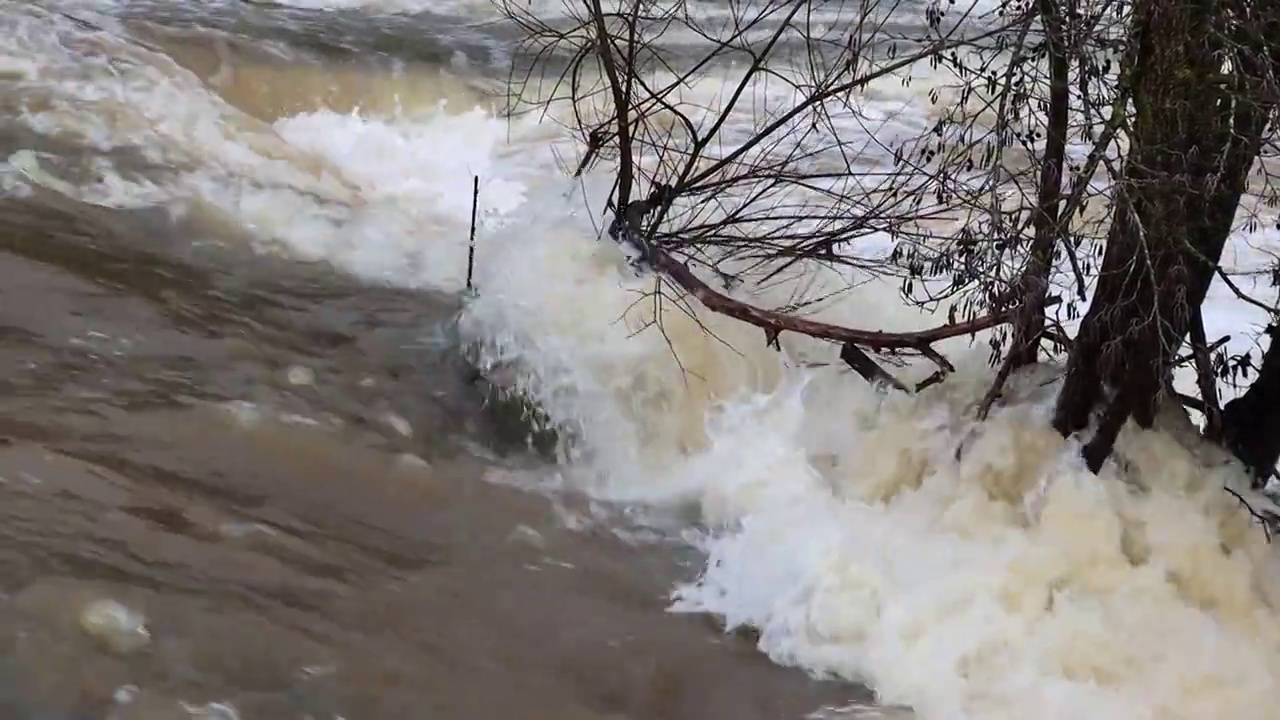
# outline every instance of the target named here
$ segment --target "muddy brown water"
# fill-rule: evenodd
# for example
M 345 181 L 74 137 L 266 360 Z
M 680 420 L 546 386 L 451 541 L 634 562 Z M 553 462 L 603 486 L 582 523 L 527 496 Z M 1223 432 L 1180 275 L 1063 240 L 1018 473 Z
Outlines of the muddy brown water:
M 421 718 L 616 719 L 799 718 L 823 705 L 847 702 L 853 691 L 771 665 L 746 638 L 723 634 L 709 619 L 664 613 L 671 582 L 692 572 L 671 548 L 627 544 L 605 528 L 571 531 L 556 518 L 559 500 L 486 481 L 486 472 L 536 470 L 543 461 L 507 441 L 454 348 L 423 340 L 456 309 L 451 298 L 362 285 L 328 269 L 172 241 L 183 232 L 168 219 L 106 212 L 36 199 L 0 204 L 0 671 L 0 716 L 6 720 L 177 720 L 207 702 L 229 703 L 244 719 L 405 720 Z M 111 652 L 84 634 L 77 619 L 86 601 L 110 597 L 146 614 L 152 642 L 132 655 Z M 315 383 L 296 385 L 289 368 L 309 368 Z M 126 686 L 136 686 L 131 703 L 116 702 Z

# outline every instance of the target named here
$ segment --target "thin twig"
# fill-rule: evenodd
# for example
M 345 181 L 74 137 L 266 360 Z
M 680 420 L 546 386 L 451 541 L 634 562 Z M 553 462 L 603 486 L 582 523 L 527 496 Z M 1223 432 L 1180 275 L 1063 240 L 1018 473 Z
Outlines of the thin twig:
M 1258 521 L 1262 528 L 1268 544 L 1272 542 L 1272 535 L 1270 527 L 1272 520 L 1255 510 L 1240 493 L 1229 487 L 1224 486 L 1224 490 L 1236 498 L 1251 516 Z

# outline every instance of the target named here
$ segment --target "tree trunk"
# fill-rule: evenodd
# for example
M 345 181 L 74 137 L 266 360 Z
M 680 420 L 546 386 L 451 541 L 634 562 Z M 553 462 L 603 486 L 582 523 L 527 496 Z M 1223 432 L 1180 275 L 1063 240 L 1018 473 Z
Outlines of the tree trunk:
M 1264 355 L 1259 373 L 1245 394 L 1227 403 L 1222 412 L 1221 440 L 1223 445 L 1244 463 L 1253 476 L 1255 488 L 1265 484 L 1275 472 L 1275 467 L 1280 458 L 1280 341 L 1280 328 L 1272 324 L 1267 330 L 1271 342 Z
M 1015 370 L 1036 362 L 1045 325 L 1046 303 L 1053 263 L 1059 245 L 1066 245 L 1064 227 L 1061 216 L 1062 180 L 1070 111 L 1070 65 L 1068 57 L 1068 33 L 1060 0 L 1039 0 L 1039 16 L 1046 36 L 1050 79 L 1044 155 L 1041 159 L 1037 203 L 1034 218 L 1034 236 L 1024 269 L 1011 290 L 1010 297 L 1020 297 L 1022 303 L 1014 319 L 1009 351 L 992 384 L 979 406 L 977 416 L 983 420 Z M 1075 16 L 1075 0 L 1067 0 L 1067 13 Z
M 1134 6 L 1136 54 L 1124 81 L 1130 84 L 1135 110 L 1124 171 L 1115 193 L 1113 218 L 1095 294 L 1069 357 L 1066 380 L 1055 411 L 1054 427 L 1065 436 L 1084 429 L 1097 408 L 1104 408 L 1098 429 L 1083 451 L 1088 467 L 1096 473 L 1110 454 L 1120 429 L 1130 417 L 1146 429 L 1152 425 L 1164 379 L 1212 280 L 1272 110 L 1261 67 L 1268 64 L 1257 54 L 1233 59 L 1230 75 L 1221 71 L 1228 10 L 1240 11 L 1236 2 L 1137 0 Z M 1104 403 L 1108 388 L 1115 392 Z

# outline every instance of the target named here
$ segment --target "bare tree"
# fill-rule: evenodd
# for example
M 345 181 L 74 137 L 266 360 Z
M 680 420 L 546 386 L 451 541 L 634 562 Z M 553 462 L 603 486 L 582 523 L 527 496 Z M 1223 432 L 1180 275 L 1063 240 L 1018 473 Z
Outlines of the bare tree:
M 690 296 L 709 309 L 760 327 L 771 344 L 785 331 L 837 342 L 842 360 L 869 380 L 907 391 L 870 353 L 916 353 L 938 366 L 931 385 L 954 368 L 933 346 L 940 340 L 989 330 L 998 376 L 977 412 L 984 417 L 1011 373 L 1049 349 L 1069 349 L 1066 378 L 1053 423 L 1065 436 L 1082 431 L 1101 415 L 1083 454 L 1094 472 L 1102 466 L 1126 420 L 1149 428 L 1177 364 L 1194 363 L 1201 397 L 1186 400 L 1205 411 L 1208 431 L 1254 465 L 1276 455 L 1239 431 L 1246 404 L 1220 414 L 1215 377 L 1232 360 L 1205 336 L 1199 310 L 1216 275 L 1229 282 L 1218 261 L 1247 196 L 1271 196 L 1258 178 L 1277 104 L 1276 68 L 1280 66 L 1280 8 L 1260 0 L 1006 0 L 990 13 L 953 3 L 929 5 L 924 24 L 903 24 L 910 13 L 881 0 L 845 5 L 786 0 L 738 0 L 716 6 L 654 0 L 570 0 L 562 17 L 539 16 L 516 0 L 506 0 L 505 13 L 527 31 L 512 107 L 564 117 L 582 142 L 577 174 L 604 161 L 617 177 L 608 211 L 607 234 L 634 251 L 638 265 L 654 270 L 660 291 Z M 772 308 L 753 306 L 732 291 L 744 282 L 758 286 L 822 266 L 900 278 L 903 298 L 927 308 L 948 302 L 948 321 L 927 331 L 896 333 L 836 326 L 803 317 L 815 297 Z M 927 67 L 932 114 L 915 128 L 890 127 L 859 103 L 891 78 L 906 84 Z M 1269 384 L 1259 385 L 1248 408 L 1273 407 L 1269 387 L 1280 388 L 1280 361 L 1262 365 Z M 1075 338 L 1063 328 L 1089 302 Z M 722 92 L 698 94 L 713 72 Z
M 578 172 L 605 158 L 617 169 L 610 235 L 635 249 L 643 262 L 712 309 L 761 326 L 771 342 L 784 330 L 840 342 L 843 357 L 870 378 L 894 383 L 863 350 L 916 352 L 932 359 L 944 373 L 952 366 L 931 347 L 936 341 L 993 327 L 1014 316 L 1012 307 L 986 312 L 976 304 L 965 317 L 921 333 L 889 333 L 837 327 L 804 319 L 800 314 L 812 298 L 778 310 L 753 307 L 731 297 L 727 291 L 746 277 L 759 284 L 819 264 L 900 275 L 908 282 L 923 275 L 924 254 L 863 252 L 863 240 L 890 236 L 905 244 L 934 242 L 922 228 L 932 220 L 950 224 L 950 214 L 983 190 L 963 188 L 967 177 L 939 177 L 930 167 L 937 154 L 926 131 L 889 148 L 858 108 L 859 94 L 875 81 L 896 76 L 921 63 L 988 42 L 999 45 L 1022 18 L 995 19 L 977 31 L 934 11 L 924 32 L 894 28 L 897 5 L 873 2 L 816 16 L 817 4 L 782 0 L 730 5 L 723 17 L 703 18 L 687 3 L 663 9 L 653 0 L 638 0 L 606 11 L 596 0 L 588 0 L 552 22 L 512 3 L 504 9 L 528 31 L 527 62 L 513 93 L 520 99 L 534 98 L 542 110 L 564 105 L 585 148 Z M 714 107 L 684 97 L 712 72 L 727 79 Z M 690 267 L 706 268 L 724 287 L 724 293 L 702 280 Z M 765 95 L 786 100 L 776 110 L 760 109 Z M 581 110 L 604 97 L 604 113 Z

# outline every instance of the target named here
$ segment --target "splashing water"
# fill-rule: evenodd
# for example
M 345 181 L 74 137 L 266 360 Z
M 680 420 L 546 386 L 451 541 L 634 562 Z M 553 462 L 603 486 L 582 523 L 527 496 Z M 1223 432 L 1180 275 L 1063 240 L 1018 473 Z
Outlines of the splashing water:
M 267 125 L 216 96 L 188 69 L 121 38 L 87 31 L 41 11 L 5 3 L 0 44 L 0 82 L 22 92 L 7 125 L 92 148 L 98 185 L 74 184 L 33 153 L 16 156 L 0 174 L 31 192 L 79 192 L 86 203 L 196 208 L 245 234 L 258 250 L 330 262 L 373 281 L 458 291 L 464 276 L 471 175 L 480 175 L 485 215 L 477 261 L 478 295 L 459 321 L 464 337 L 481 345 L 482 365 L 512 367 L 512 382 L 574 436 L 563 472 L 571 483 L 597 497 L 658 508 L 694 505 L 703 517 L 695 538 L 708 557 L 701 578 L 674 591 L 673 611 L 711 613 L 760 630 L 760 649 L 778 662 L 869 684 L 884 703 L 905 705 L 926 720 L 1260 720 L 1273 717 L 1280 690 L 1280 573 L 1276 557 L 1221 485 L 1241 480 L 1234 466 L 1210 463 L 1203 452 L 1173 432 L 1125 430 L 1118 452 L 1128 463 L 1091 476 L 1047 423 L 1057 372 L 1047 365 L 1019 377 L 987 423 L 973 423 L 973 409 L 992 379 L 983 357 L 953 342 L 959 373 L 916 396 L 880 394 L 838 367 L 809 367 L 805 361 L 832 360 L 832 349 L 801 338 L 785 338 L 782 353 L 766 349 L 758 331 L 667 299 L 656 305 L 654 278 L 634 275 L 617 246 L 597 241 L 599 212 L 610 178 L 565 179 L 559 158 L 565 138 L 555 127 L 444 105 L 423 113 L 379 116 L 314 108 Z M 818 317 L 869 327 L 907 329 L 933 324 L 900 304 L 892 285 L 871 281 L 820 308 Z M 784 303 L 797 288 L 777 287 L 748 299 L 764 304 Z M 128 172 L 127 149 L 141 149 L 148 163 Z M 1216 323 L 1250 321 L 1217 304 Z

